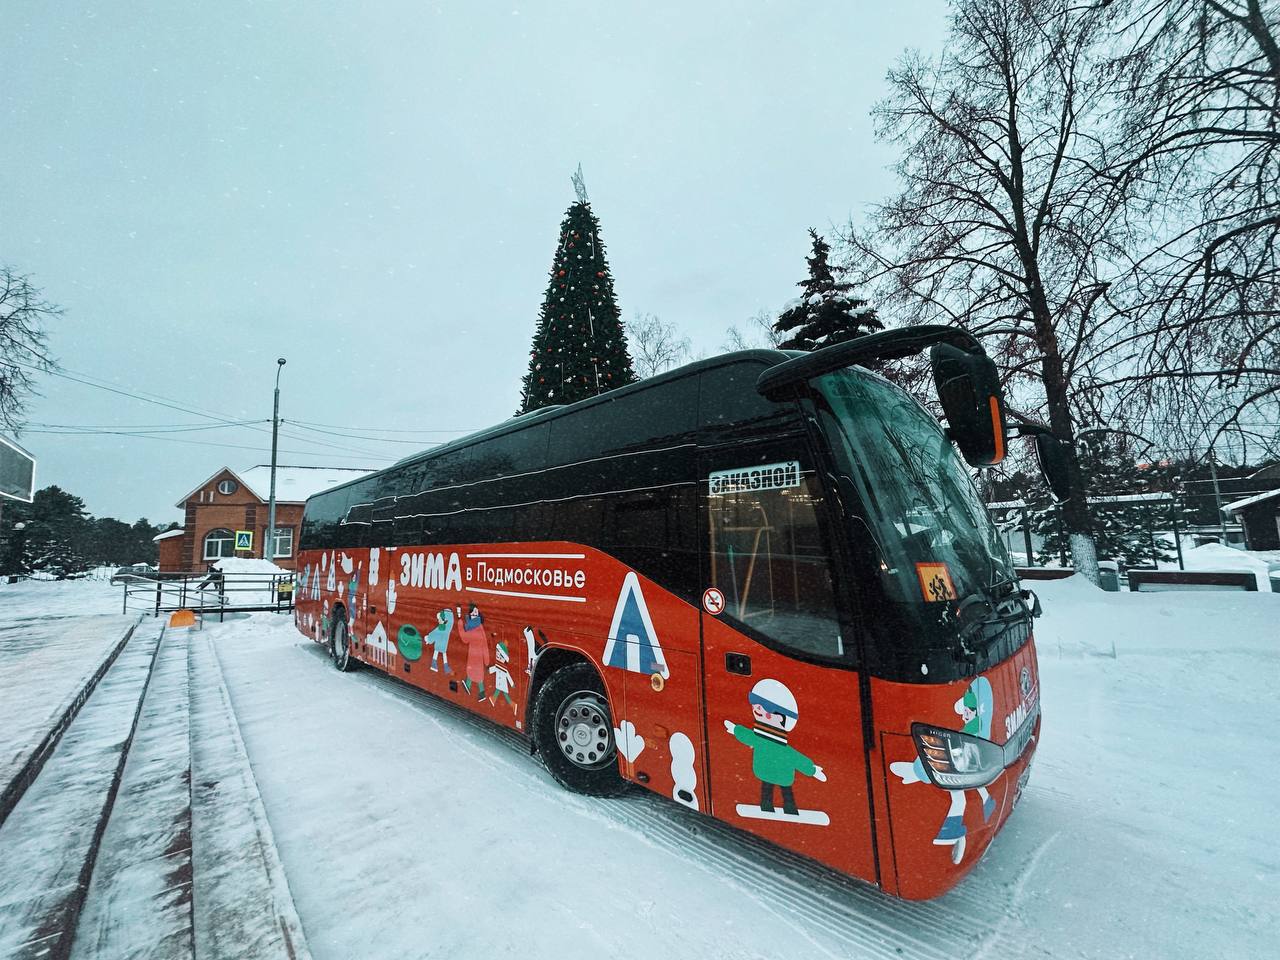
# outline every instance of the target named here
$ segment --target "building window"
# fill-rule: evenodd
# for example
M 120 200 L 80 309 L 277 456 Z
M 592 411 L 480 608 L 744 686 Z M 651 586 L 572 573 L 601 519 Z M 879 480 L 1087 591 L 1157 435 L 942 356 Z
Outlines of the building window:
M 274 548 L 273 558 L 284 558 L 291 557 L 293 553 L 293 538 L 294 532 L 292 527 L 275 527 Z
M 207 560 L 214 560 L 234 556 L 234 534 L 229 529 L 216 529 L 211 531 L 205 536 L 203 558 Z
M 218 482 L 217 488 L 218 492 L 224 495 L 230 495 L 235 493 L 238 489 L 238 485 L 234 480 L 228 479 L 224 479 Z

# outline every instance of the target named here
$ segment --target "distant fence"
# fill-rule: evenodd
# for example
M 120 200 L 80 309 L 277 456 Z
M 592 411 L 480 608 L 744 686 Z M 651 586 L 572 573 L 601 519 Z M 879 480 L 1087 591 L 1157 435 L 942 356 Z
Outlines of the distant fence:
M 1143 518 L 1140 523 L 1130 524 L 1130 534 L 1148 538 L 1153 556 L 1172 550 L 1180 569 L 1184 566 L 1182 539 L 1184 534 L 1191 532 L 1179 517 L 1181 509 L 1177 495 L 1167 492 L 1149 492 L 1123 495 L 1090 496 L 1089 503 L 1097 512 L 1116 507 L 1139 507 Z M 1020 554 L 1027 569 L 1035 566 L 1037 556 L 1046 557 L 1045 542 L 1047 530 L 1033 531 L 1033 518 L 1045 510 L 1022 499 L 986 503 L 986 507 L 994 520 L 1007 549 L 1016 557 Z M 1056 517 L 1054 522 L 1064 545 L 1067 539 L 1060 509 L 1052 506 Z M 1068 552 L 1065 548 L 1056 552 L 1064 565 L 1068 559 Z M 1215 526 L 1213 539 L 1222 540 L 1219 527 Z M 1053 577 L 1039 578 L 1028 575 L 1027 579 L 1057 579 Z
M 154 615 L 185 609 L 204 615 L 218 614 L 220 621 L 229 612 L 291 612 L 293 608 L 294 578 L 293 573 L 229 573 L 217 575 L 161 574 L 151 577 L 128 577 L 123 584 L 122 612 L 149 612 Z

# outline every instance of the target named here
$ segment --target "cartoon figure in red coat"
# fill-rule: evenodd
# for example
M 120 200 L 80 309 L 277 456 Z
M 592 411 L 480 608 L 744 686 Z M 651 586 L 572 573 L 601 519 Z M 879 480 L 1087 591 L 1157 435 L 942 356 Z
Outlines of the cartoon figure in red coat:
M 463 684 L 469 694 L 475 686 L 478 700 L 485 700 L 485 689 L 486 669 L 490 662 L 488 637 L 483 625 L 483 618 L 474 603 L 469 605 L 466 617 L 461 618 L 461 609 L 457 608 L 459 619 L 460 638 L 468 645 L 466 675 Z

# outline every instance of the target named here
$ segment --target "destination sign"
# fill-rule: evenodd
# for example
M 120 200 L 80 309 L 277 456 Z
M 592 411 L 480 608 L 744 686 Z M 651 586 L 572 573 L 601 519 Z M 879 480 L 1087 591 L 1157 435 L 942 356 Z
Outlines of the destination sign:
M 752 466 L 711 472 L 709 476 L 709 495 L 718 496 L 741 492 L 799 487 L 801 480 L 800 462 L 792 461 Z

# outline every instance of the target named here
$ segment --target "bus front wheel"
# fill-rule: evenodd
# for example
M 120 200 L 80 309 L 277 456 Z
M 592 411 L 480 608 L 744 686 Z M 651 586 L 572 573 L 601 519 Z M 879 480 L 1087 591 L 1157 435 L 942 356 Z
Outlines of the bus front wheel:
M 354 669 L 356 662 L 355 658 L 351 655 L 349 635 L 345 618 L 337 616 L 332 630 L 330 650 L 332 659 L 335 666 L 340 672 L 348 672 Z
M 603 684 L 595 669 L 589 663 L 573 663 L 557 669 L 539 689 L 533 709 L 533 739 L 544 764 L 557 782 L 575 792 L 598 796 L 616 796 L 625 789 L 625 783 L 619 773 L 613 725 Z

